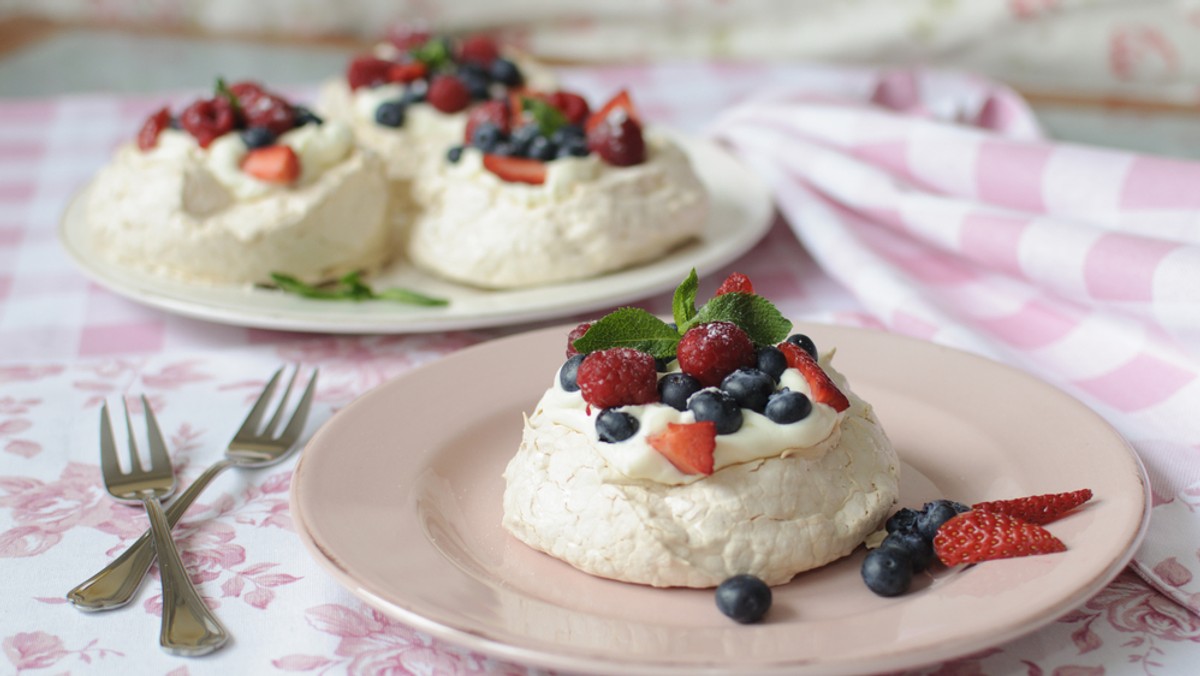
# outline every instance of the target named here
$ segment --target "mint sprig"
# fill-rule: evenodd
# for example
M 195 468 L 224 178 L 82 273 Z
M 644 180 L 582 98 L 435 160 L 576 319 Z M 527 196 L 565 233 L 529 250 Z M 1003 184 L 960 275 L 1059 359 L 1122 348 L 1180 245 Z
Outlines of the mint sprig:
M 419 46 L 411 50 L 410 54 L 414 60 L 424 63 L 428 70 L 432 72 L 447 68 L 452 65 L 452 55 L 448 41 L 443 38 L 429 39 Z
M 556 131 L 567 124 L 568 120 L 563 112 L 553 105 L 543 100 L 529 97 L 521 97 L 521 103 L 522 111 L 529 112 L 542 135 L 549 137 Z
M 792 322 L 783 317 L 776 307 L 760 295 L 739 292 L 733 292 L 711 298 L 699 311 L 693 321 L 693 325 L 717 321 L 731 322 L 742 328 L 756 345 L 773 345 L 786 339 L 792 326 Z
M 421 306 L 444 306 L 448 304 L 448 300 L 427 296 L 411 290 L 399 288 L 391 288 L 376 292 L 367 284 L 361 280 L 361 274 L 357 272 L 348 273 L 334 283 L 316 286 L 305 283 L 287 274 L 272 272 L 271 277 L 277 287 L 282 291 L 317 300 L 347 300 L 357 302 L 372 300 L 385 300 Z
M 223 78 L 218 77 L 215 86 L 215 95 L 226 99 L 229 103 L 235 116 L 241 118 L 243 111 L 239 99 L 229 88 Z
M 675 289 L 672 304 L 672 313 L 677 327 L 690 326 L 693 319 L 697 313 L 695 303 L 698 287 L 698 275 L 693 267 L 687 278 Z M 687 329 L 681 329 L 680 335 Z
M 573 343 L 576 350 L 583 353 L 617 347 L 633 348 L 650 354 L 657 358 L 673 357 L 681 335 L 675 329 L 654 315 L 640 308 L 626 307 L 614 311 L 593 323 L 586 333 Z

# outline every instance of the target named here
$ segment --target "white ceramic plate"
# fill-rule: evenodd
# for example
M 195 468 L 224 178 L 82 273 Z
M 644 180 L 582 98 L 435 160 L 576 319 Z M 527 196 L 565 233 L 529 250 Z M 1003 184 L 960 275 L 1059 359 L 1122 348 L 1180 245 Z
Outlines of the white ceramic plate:
M 95 253 L 83 212 L 85 189 L 69 205 L 60 227 L 60 240 L 82 270 L 98 283 L 137 302 L 190 317 L 236 325 L 275 329 L 347 333 L 396 333 L 447 330 L 505 325 L 570 315 L 613 306 L 674 288 L 694 266 L 702 277 L 744 254 L 765 235 L 772 222 L 772 202 L 766 185 L 723 148 L 703 139 L 679 137 L 710 197 L 711 207 L 703 237 L 650 263 L 588 280 L 520 290 L 488 291 L 447 282 L 398 262 L 370 281 L 377 288 L 406 287 L 451 300 L 447 307 L 416 307 L 387 302 L 352 303 L 311 300 L 261 288 L 203 285 L 168 280 L 110 263 Z
M 901 503 L 912 507 L 939 496 L 972 502 L 1090 487 L 1097 496 L 1086 507 L 1048 527 L 1069 546 L 1067 552 L 939 570 L 918 580 L 909 594 L 891 600 L 874 596 L 860 581 L 862 551 L 774 589 L 774 605 L 761 625 L 738 626 L 715 610 L 712 591 L 652 588 L 595 578 L 521 544 L 501 529 L 502 471 L 519 444 L 522 417 L 551 382 L 562 357 L 568 326 L 528 333 L 469 348 L 388 382 L 339 412 L 312 437 L 292 481 L 291 510 L 309 552 L 351 592 L 406 623 L 450 641 L 512 661 L 570 671 L 691 674 L 705 672 L 831 674 L 898 670 L 964 655 L 1020 636 L 1050 622 L 1099 591 L 1128 563 L 1145 530 L 1149 511 L 1145 474 L 1129 446 L 1109 425 L 1078 401 L 1022 372 L 951 349 L 883 333 L 826 326 L 802 326 L 822 346 L 837 346 L 837 363 L 857 392 L 873 404 L 902 458 Z

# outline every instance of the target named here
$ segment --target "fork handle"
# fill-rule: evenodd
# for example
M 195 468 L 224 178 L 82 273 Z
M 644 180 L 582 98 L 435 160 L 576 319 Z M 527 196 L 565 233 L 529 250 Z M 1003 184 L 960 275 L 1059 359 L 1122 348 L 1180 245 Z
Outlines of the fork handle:
M 228 633 L 204 602 L 187 574 L 176 546 L 171 536 L 171 527 L 157 498 L 150 497 L 143 500 L 150 518 L 155 548 L 159 558 L 163 600 L 160 645 L 168 653 L 185 656 L 193 656 L 206 654 L 221 647 L 228 639 Z
M 156 556 L 151 531 L 147 530 L 120 555 L 101 570 L 68 592 L 67 597 L 77 609 L 85 611 L 96 611 L 113 609 L 126 605 L 136 594 Z M 166 519 L 170 528 L 174 527 L 195 500 L 215 477 L 235 463 L 223 458 L 209 467 L 181 494 L 166 508 Z

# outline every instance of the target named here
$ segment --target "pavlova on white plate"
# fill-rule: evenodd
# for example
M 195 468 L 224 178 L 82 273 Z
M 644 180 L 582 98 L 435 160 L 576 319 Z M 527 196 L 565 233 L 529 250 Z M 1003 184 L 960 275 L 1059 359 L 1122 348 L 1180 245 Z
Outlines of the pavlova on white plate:
M 324 119 L 253 82 L 243 82 L 227 87 L 219 81 L 215 95 L 195 101 L 174 117 L 166 106 L 148 117 L 135 140 L 119 148 L 110 164 L 99 171 L 88 192 L 84 212 L 95 250 L 114 263 L 191 282 L 226 284 L 270 283 L 272 271 L 318 282 L 353 271 L 377 268 L 391 256 L 391 244 L 385 223 L 386 195 L 382 166 L 375 154 L 359 149 L 348 125 Z
M 870 405 L 855 395 L 832 365 L 833 349 L 819 353 L 809 337 L 790 333 L 791 325 L 768 301 L 754 294 L 749 280 L 735 272 L 703 307 L 695 308 L 697 281 L 694 273 L 675 291 L 674 325 L 636 308 L 623 308 L 570 332 L 565 364 L 525 422 L 522 444 L 504 471 L 503 526 L 519 540 L 593 575 L 652 586 L 713 587 L 734 576 L 753 575 L 773 586 L 849 554 L 883 523 L 898 498 L 899 461 Z

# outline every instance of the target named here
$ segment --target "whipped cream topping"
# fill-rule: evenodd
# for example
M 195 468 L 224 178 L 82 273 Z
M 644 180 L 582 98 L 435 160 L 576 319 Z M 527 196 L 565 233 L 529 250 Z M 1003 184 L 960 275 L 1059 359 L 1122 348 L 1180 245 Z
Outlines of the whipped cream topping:
M 544 184 L 536 185 L 505 181 L 483 166 L 483 152 L 474 147 L 465 147 L 458 163 L 450 164 L 445 173 L 452 180 L 463 180 L 478 181 L 494 189 L 505 188 L 507 199 L 532 206 L 564 199 L 578 185 L 596 180 L 604 173 L 628 169 L 615 167 L 606 164 L 594 153 L 581 157 L 565 157 L 546 162 L 546 176 Z

